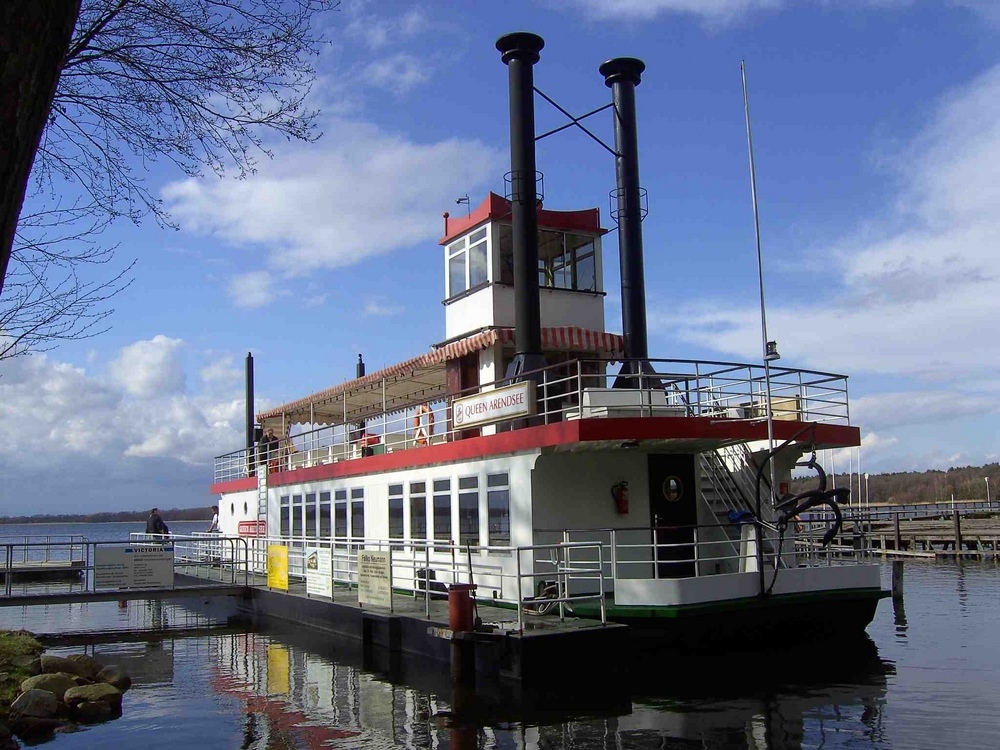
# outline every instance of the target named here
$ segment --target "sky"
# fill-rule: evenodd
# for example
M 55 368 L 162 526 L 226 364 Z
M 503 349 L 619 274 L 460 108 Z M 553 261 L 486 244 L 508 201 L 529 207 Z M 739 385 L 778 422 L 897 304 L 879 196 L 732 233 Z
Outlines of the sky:
M 370 371 L 422 353 L 444 338 L 442 212 L 461 215 L 460 196 L 477 205 L 490 190 L 503 194 L 503 174 L 509 170 L 507 74 L 493 43 L 507 31 L 533 31 L 545 39 L 535 85 L 571 112 L 583 114 L 611 100 L 597 67 L 608 58 L 633 55 L 648 65 L 637 93 L 641 182 L 648 192 L 649 213 L 643 224 L 651 356 L 752 362 L 760 359 L 760 312 L 740 65 L 746 59 L 753 131 L 769 338 L 778 341 L 782 365 L 849 374 L 852 422 L 862 428 L 864 470 L 872 473 L 982 464 L 998 460 L 999 349 L 989 343 L 1000 325 L 996 288 L 1000 262 L 1000 3 L 995 0 L 544 0 L 491 3 L 348 0 L 321 21 L 331 41 L 320 58 L 311 103 L 323 109 L 317 143 L 269 142 L 275 156 L 245 180 L 186 177 L 162 162 L 151 164 L 147 180 L 179 226 L 115 224 L 101 239 L 118 245 L 117 265 L 136 260 L 133 284 L 115 299 L 110 332 L 41 354 L 0 362 L 0 413 L 8 447 L 0 455 L 0 515 L 211 504 L 212 458 L 243 444 L 243 357 L 253 351 L 258 411 L 352 378 L 359 351 Z M 547 209 L 600 208 L 605 227 L 615 171 L 610 155 L 573 129 L 538 143 Z M 604 239 L 608 330 L 621 331 L 616 233 Z M 564 117 L 536 96 L 537 131 L 564 124 Z M 587 121 L 608 142 L 614 140 L 609 112 Z

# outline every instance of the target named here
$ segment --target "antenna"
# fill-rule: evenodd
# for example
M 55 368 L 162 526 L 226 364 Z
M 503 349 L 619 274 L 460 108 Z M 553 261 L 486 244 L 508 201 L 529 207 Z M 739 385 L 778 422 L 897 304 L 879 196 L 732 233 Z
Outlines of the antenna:
M 469 195 L 465 193 L 465 195 L 456 199 L 455 202 L 457 205 L 465 204 L 467 208 L 467 216 L 471 215 L 471 207 Z
M 745 60 L 741 60 L 741 71 L 744 99 L 752 198 L 759 282 L 762 338 L 762 353 L 765 377 L 765 393 L 767 414 L 768 452 L 774 451 L 773 413 L 770 378 L 770 362 L 779 358 L 776 342 L 769 342 L 767 335 L 761 246 L 753 148 L 750 120 L 749 101 L 745 65 Z M 776 487 L 775 483 L 774 460 L 770 463 L 770 479 L 772 504 Z

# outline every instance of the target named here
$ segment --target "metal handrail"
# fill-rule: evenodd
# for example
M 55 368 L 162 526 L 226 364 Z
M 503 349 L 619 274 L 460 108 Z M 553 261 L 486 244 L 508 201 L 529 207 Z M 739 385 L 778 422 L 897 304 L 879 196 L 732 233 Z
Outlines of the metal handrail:
M 766 389 L 764 369 L 760 365 L 693 360 L 655 359 L 648 360 L 658 372 L 654 377 L 645 372 L 620 374 L 612 371 L 613 359 L 587 359 L 547 366 L 537 371 L 538 420 L 545 423 L 602 416 L 601 407 L 586 406 L 587 394 L 611 389 L 614 384 L 632 380 L 634 393 L 640 394 L 634 404 L 613 406 L 615 416 L 647 418 L 669 413 L 731 420 L 760 421 Z M 360 445 L 355 424 L 327 425 L 292 436 L 270 457 L 280 471 L 359 458 L 369 452 L 395 452 L 447 441 L 466 429 L 451 423 L 451 404 L 454 399 L 489 391 L 510 383 L 505 378 L 420 402 L 416 396 L 411 403 L 390 411 L 374 410 L 366 419 L 366 433 L 372 445 Z M 803 421 L 849 424 L 847 376 L 817 371 L 771 367 L 770 390 L 776 411 L 795 415 Z M 214 482 L 218 483 L 250 477 L 268 458 L 246 448 L 215 457 Z M 426 440 L 417 435 L 413 423 L 417 407 L 429 406 L 435 426 Z M 661 393 L 662 403 L 654 403 L 652 393 Z

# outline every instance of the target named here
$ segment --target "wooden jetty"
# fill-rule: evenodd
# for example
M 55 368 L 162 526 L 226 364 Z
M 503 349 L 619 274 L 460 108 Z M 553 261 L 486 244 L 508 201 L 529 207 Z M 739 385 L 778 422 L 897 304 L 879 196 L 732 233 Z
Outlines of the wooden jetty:
M 12 580 L 31 581 L 62 580 L 72 580 L 79 579 L 84 572 L 85 562 L 81 560 L 50 560 L 46 561 L 16 561 L 8 568 L 0 565 L 0 581 L 5 581 L 9 570 Z

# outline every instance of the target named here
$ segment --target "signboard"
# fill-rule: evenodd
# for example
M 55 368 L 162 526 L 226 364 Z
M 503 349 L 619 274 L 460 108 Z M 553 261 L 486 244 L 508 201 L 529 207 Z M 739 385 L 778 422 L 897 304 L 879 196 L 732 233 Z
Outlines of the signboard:
M 172 587 L 174 582 L 174 546 L 170 544 L 153 544 L 122 547 L 96 546 L 94 557 L 94 589 L 156 588 Z
M 358 598 L 359 604 L 368 604 L 388 608 L 392 607 L 391 576 L 391 553 L 387 551 L 372 551 L 358 550 Z
M 282 545 L 267 545 L 267 584 L 269 588 L 275 588 L 288 591 L 288 548 Z
M 511 418 L 533 415 L 536 410 L 535 385 L 533 381 L 526 381 L 517 384 L 485 392 L 461 399 L 456 399 L 453 403 L 453 423 L 455 428 L 462 429 Z
M 332 598 L 333 593 L 331 549 L 325 548 L 306 547 L 305 554 L 306 589 L 307 595 L 318 595 Z
M 238 535 L 242 537 L 266 537 L 266 520 L 258 520 L 256 521 L 240 521 L 238 524 Z

